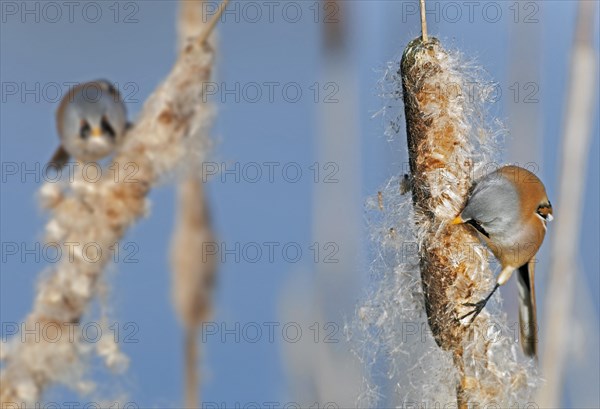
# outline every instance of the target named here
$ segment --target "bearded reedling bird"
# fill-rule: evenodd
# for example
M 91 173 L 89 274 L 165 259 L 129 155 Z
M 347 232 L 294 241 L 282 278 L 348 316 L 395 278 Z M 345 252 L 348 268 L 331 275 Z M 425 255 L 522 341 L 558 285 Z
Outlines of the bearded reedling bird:
M 61 144 L 50 161 L 49 166 L 59 170 L 67 163 L 70 157 L 85 162 L 96 161 L 112 154 L 122 141 L 127 128 L 126 108 L 119 92 L 111 83 L 105 80 L 98 80 L 77 85 L 66 94 L 60 103 L 56 114 L 57 128 Z
M 453 220 L 452 224 L 464 224 L 475 230 L 501 264 L 502 268 L 494 288 L 486 298 L 476 303 L 467 303 L 473 310 L 462 316 L 460 320 L 472 315 L 471 322 L 477 317 L 496 290 L 508 281 L 515 269 L 518 273 L 520 334 L 522 349 L 527 356 L 536 356 L 537 340 L 536 307 L 534 285 L 534 272 L 535 256 L 545 237 L 547 222 L 553 220 L 552 207 L 542 183 L 534 174 L 527 170 L 516 166 L 505 166 L 475 182 L 465 207 L 459 216 Z

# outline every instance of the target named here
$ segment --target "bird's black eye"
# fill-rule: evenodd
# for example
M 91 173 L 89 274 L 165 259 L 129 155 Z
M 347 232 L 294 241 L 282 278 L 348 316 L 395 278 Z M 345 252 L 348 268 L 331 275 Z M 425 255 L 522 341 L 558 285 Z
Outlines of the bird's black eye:
M 113 140 L 116 136 L 116 133 L 110 123 L 106 117 L 107 116 L 103 116 L 101 120 L 101 127 L 103 134 L 109 135 Z
M 82 139 L 86 139 L 90 136 L 91 130 L 91 128 L 88 122 L 84 120 L 82 120 L 80 125 L 80 129 L 79 134 Z

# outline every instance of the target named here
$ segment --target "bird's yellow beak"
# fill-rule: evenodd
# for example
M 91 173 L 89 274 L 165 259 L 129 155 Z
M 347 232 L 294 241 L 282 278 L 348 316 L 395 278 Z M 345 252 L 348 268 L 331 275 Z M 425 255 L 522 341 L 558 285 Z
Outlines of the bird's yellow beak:
M 452 220 L 451 225 L 455 225 L 464 223 L 464 222 L 460 215 L 458 216 Z
M 102 136 L 102 132 L 101 128 L 97 127 L 93 127 L 91 131 L 91 136 L 94 137 L 98 137 Z

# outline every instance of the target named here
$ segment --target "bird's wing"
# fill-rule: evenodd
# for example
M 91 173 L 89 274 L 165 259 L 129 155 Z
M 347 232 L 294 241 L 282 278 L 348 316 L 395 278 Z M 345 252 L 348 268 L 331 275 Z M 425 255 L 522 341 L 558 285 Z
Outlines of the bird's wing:
M 537 333 L 536 303 L 535 296 L 534 277 L 535 255 L 530 261 L 518 269 L 519 306 L 520 336 L 520 341 L 523 352 L 528 356 L 533 357 L 537 357 L 537 344 L 538 340 Z
M 70 157 L 69 153 L 64 149 L 62 145 L 60 145 L 55 152 L 49 162 L 48 166 L 57 170 L 57 171 L 63 168 L 68 161 Z

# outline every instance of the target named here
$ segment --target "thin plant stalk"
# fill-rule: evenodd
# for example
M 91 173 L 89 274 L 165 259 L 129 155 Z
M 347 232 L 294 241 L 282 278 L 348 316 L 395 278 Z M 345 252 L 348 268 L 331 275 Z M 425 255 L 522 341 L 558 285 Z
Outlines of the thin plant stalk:
M 186 161 L 189 165 L 184 171 L 178 184 L 176 227 L 173 234 L 171 247 L 172 299 L 177 314 L 184 330 L 183 350 L 184 354 L 184 400 L 186 408 L 199 408 L 199 389 L 200 383 L 199 367 L 198 333 L 200 325 L 210 315 L 216 268 L 215 254 L 206 250 L 215 241 L 211 226 L 207 200 L 205 196 L 198 154 L 191 153 Z M 206 32 L 212 32 L 219 17 L 226 7 L 226 1 L 220 5 L 212 19 L 205 15 L 204 1 L 197 0 L 193 1 L 181 1 L 180 8 L 179 41 L 181 47 L 185 47 L 186 39 L 201 36 Z M 195 138 L 209 139 L 207 135 L 203 135 L 204 129 L 200 129 Z M 214 34 L 208 40 L 214 50 L 216 42 Z
M 582 221 L 587 169 L 594 117 L 594 110 L 597 103 L 598 69 L 593 36 L 597 2 L 582 0 L 578 2 L 578 17 L 571 59 L 571 64 L 561 150 L 558 197 L 551 254 L 553 258 L 546 301 L 544 305 L 543 348 L 541 358 L 543 374 L 547 380 L 538 397 L 537 402 L 541 407 L 560 407 L 566 366 L 569 352 L 573 350 L 569 345 L 574 297 L 574 291 L 580 246 L 579 242 Z
M 105 175 L 98 181 L 92 182 L 79 175 L 66 188 L 76 194 L 67 194 L 60 185 L 44 185 L 40 197 L 51 214 L 46 229 L 47 241 L 61 244 L 63 254 L 70 254 L 68 243 L 93 243 L 102 249 L 102 257 L 92 261 L 75 248 L 74 257 L 64 258 L 57 263 L 49 276 L 40 282 L 32 310 L 24 324 L 28 328 L 50 324 L 56 326 L 65 334 L 78 325 L 99 291 L 98 283 L 111 259 L 114 243 L 119 242 L 134 223 L 148 214 L 147 197 L 152 187 L 179 165 L 191 148 L 202 154 L 208 141 L 194 139 L 193 135 L 210 123 L 212 116 L 205 102 L 203 83 L 209 80 L 214 60 L 213 50 L 202 39 L 210 34 L 205 30 L 201 35 L 191 39 L 179 54 L 172 70 L 147 100 L 139 117 L 127 134 L 125 143 L 114 159 L 111 169 L 121 175 L 130 175 L 132 166 L 136 168 L 135 178 L 115 177 L 114 173 Z M 77 387 L 80 383 L 83 348 L 79 338 L 62 337 L 56 342 L 51 342 L 44 337 L 38 343 L 35 337 L 27 337 L 21 342 L 18 336 L 3 346 L 3 367 L 0 377 L 0 406 L 31 406 L 38 404 L 44 391 L 57 382 Z

